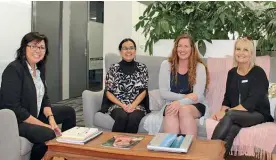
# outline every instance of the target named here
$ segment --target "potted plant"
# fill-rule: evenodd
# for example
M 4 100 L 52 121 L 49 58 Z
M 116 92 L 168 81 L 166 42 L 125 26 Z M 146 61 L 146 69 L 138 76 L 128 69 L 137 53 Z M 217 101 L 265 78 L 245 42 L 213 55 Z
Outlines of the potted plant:
M 259 55 L 265 55 L 276 56 L 276 13 L 276 2 L 265 2 L 264 6 L 266 6 L 266 9 L 262 10 L 258 10 L 257 15 L 258 13 L 259 18 L 258 21 L 260 21 L 259 23 L 262 29 L 261 31 L 263 35 L 264 36 L 261 36 L 258 42 L 257 49 L 258 56 Z
M 149 5 L 142 16 L 138 17 L 140 21 L 135 25 L 136 32 L 139 29 L 143 29 L 143 33 L 147 40 L 145 46 L 145 51 L 148 50 L 151 56 L 153 52 L 152 48 L 154 44 L 160 40 L 165 39 L 174 39 L 179 35 L 183 33 L 190 33 L 197 43 L 201 54 L 204 56 L 206 49 L 206 42 L 212 43 L 212 40 L 217 39 L 236 39 L 235 35 L 244 36 L 250 36 L 254 39 L 259 41 L 258 47 L 263 50 L 267 50 L 272 47 L 271 45 L 275 40 L 275 33 L 273 29 L 275 30 L 275 17 L 273 13 L 275 10 L 269 8 L 270 16 L 266 14 L 266 10 L 258 10 L 258 12 L 245 5 L 245 3 L 241 1 L 237 2 L 229 1 L 213 1 L 209 2 L 201 1 L 170 1 L 164 2 L 158 1 Z M 267 5 L 275 4 L 275 2 L 259 2 Z

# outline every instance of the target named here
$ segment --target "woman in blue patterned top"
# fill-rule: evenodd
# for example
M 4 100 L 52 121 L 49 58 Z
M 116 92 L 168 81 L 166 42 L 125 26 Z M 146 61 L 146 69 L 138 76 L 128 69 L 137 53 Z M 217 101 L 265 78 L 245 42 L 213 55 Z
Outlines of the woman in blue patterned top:
M 102 105 L 101 112 L 110 114 L 115 121 L 113 126 L 112 131 L 116 132 L 120 132 L 137 133 L 141 119 L 149 112 L 148 87 L 148 70 L 145 64 L 140 63 L 135 61 L 134 59 L 136 55 L 136 46 L 135 42 L 131 39 L 124 39 L 119 45 L 119 49 L 122 59 L 120 62 L 112 65 L 107 73 L 105 83 L 105 92 L 103 97 L 103 101 Z

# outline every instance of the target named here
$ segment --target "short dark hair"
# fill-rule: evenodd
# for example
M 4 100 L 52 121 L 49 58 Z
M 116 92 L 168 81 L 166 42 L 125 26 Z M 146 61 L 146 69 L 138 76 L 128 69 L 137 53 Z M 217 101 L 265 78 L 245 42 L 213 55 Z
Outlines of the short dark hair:
M 135 48 L 136 51 L 136 43 L 130 38 L 127 38 L 123 39 L 120 43 L 118 48 L 120 52 L 121 51 L 123 43 L 127 42 L 128 41 L 132 42 Z
M 45 54 L 44 59 L 37 63 L 39 64 L 36 65 L 40 66 L 41 64 L 45 64 L 47 57 L 49 53 L 48 48 L 48 38 L 44 35 L 38 32 L 30 32 L 28 33 L 22 38 L 20 48 L 17 49 L 16 59 L 18 60 L 25 61 L 26 61 L 26 48 L 28 43 L 32 41 L 36 41 L 39 42 L 43 40 L 44 40 L 45 44 Z

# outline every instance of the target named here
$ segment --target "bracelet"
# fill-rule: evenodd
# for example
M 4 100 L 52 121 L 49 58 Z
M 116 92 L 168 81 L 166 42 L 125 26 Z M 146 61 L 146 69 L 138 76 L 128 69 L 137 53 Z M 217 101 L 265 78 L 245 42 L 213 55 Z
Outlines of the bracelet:
M 47 116 L 47 120 L 49 121 L 49 118 L 54 115 L 52 114 Z

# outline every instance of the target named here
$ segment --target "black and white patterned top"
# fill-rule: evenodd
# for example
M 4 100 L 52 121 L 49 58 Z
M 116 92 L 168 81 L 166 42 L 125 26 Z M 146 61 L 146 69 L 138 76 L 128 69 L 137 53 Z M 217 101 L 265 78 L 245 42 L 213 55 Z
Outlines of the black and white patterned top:
M 121 61 L 120 63 L 114 64 L 109 68 L 109 70 L 106 75 L 106 80 L 105 82 L 106 90 L 110 92 L 119 100 L 123 103 L 127 105 L 131 104 L 141 92 L 142 91 L 148 88 L 148 70 L 145 64 L 138 62 L 135 61 L 131 62 Z M 108 109 L 108 113 L 111 113 L 112 110 L 121 106 L 113 105 Z M 146 112 L 145 107 L 140 105 L 136 108 Z M 130 68 L 134 68 L 132 72 Z

